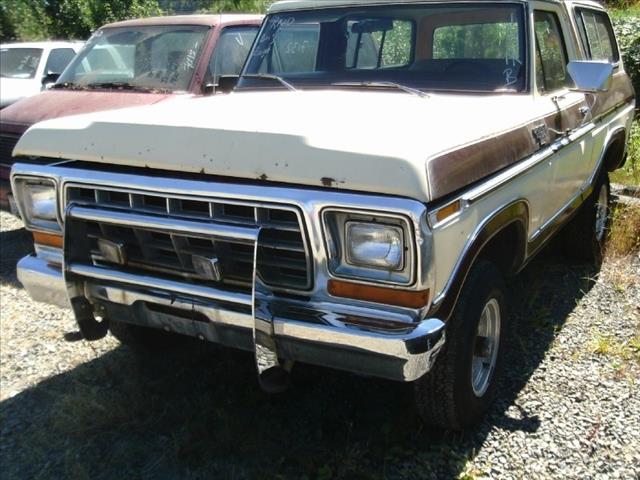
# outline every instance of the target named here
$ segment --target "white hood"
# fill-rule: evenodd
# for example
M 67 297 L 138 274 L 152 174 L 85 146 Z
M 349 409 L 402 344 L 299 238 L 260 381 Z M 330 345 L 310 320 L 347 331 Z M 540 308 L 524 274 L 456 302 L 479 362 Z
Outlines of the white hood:
M 20 140 L 13 154 L 39 156 L 202 173 L 234 177 L 389 194 L 430 201 L 425 165 L 428 159 L 440 153 L 524 123 L 532 115 L 532 99 L 527 96 L 500 96 L 434 95 L 424 98 L 401 92 L 332 91 L 298 92 L 249 92 L 208 98 L 176 99 L 156 105 L 56 119 L 35 124 Z

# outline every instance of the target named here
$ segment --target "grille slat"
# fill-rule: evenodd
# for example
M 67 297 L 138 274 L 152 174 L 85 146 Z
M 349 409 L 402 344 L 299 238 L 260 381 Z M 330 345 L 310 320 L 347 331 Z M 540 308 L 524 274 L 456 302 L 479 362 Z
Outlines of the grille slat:
M 65 193 L 67 203 L 113 210 L 124 210 L 138 214 L 146 214 L 201 222 L 261 227 L 265 229 L 258 270 L 262 280 L 276 290 L 297 291 L 308 290 L 311 286 L 311 267 L 300 215 L 293 207 L 268 206 L 232 201 L 169 196 L 151 193 L 133 192 L 123 189 L 98 188 L 68 185 Z M 240 239 L 207 238 L 174 232 L 170 234 L 126 226 L 109 226 L 95 222 L 87 222 L 87 232 L 91 245 L 91 261 L 96 265 L 108 265 L 113 268 L 151 273 L 158 276 L 177 277 L 204 284 L 225 285 L 234 288 L 251 286 L 253 267 L 253 246 Z M 127 260 L 127 265 L 115 265 L 102 255 L 98 246 L 99 238 L 123 244 Z M 222 280 L 215 281 L 197 272 L 193 260 L 194 255 L 206 258 L 218 258 Z

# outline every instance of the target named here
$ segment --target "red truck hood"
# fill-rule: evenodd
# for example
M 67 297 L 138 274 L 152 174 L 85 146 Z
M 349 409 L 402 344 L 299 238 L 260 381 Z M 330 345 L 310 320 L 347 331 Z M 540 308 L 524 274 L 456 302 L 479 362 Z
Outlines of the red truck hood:
M 0 130 L 9 133 L 23 134 L 31 125 L 41 121 L 60 117 L 130 107 L 154 104 L 176 95 L 172 94 L 101 91 L 87 91 L 49 90 L 24 99 L 0 111 Z

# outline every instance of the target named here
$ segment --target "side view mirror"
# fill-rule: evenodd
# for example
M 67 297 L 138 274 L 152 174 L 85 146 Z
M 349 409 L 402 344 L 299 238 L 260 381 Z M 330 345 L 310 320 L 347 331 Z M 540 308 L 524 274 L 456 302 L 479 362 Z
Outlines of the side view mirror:
M 575 90 L 580 91 L 593 93 L 606 91 L 610 88 L 613 70 L 613 64 L 607 62 L 593 61 L 573 61 L 568 64 L 567 69 L 576 86 Z
M 218 84 L 217 91 L 224 93 L 229 93 L 233 91 L 237 85 L 240 77 L 237 75 L 221 75 L 218 80 Z
M 51 84 L 55 83 L 57 81 L 61 74 L 59 73 L 54 73 L 50 72 L 43 76 L 42 80 L 42 84 L 43 88 L 49 88 Z

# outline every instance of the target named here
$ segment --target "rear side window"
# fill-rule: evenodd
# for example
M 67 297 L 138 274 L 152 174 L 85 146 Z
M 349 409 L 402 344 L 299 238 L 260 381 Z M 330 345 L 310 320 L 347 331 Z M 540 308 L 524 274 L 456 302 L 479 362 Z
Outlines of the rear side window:
M 75 51 L 70 48 L 58 48 L 51 50 L 49 55 L 45 69 L 45 74 L 53 73 L 58 74 L 62 73 L 66 67 L 75 56 Z
M 603 12 L 584 9 L 576 9 L 576 18 L 581 38 L 589 59 L 596 60 L 607 61 L 613 63 L 619 61 L 619 54 L 613 30 L 608 16 Z
M 434 29 L 433 50 L 433 59 L 493 59 L 497 58 L 514 59 L 520 58 L 519 25 L 515 22 L 486 23 L 455 25 L 448 25 Z
M 543 93 L 551 92 L 566 87 L 569 79 L 566 71 L 567 61 L 567 56 L 566 49 L 559 21 L 557 16 L 554 12 L 540 11 L 536 11 L 534 15 L 534 21 L 536 48 L 536 77 L 538 90 Z

